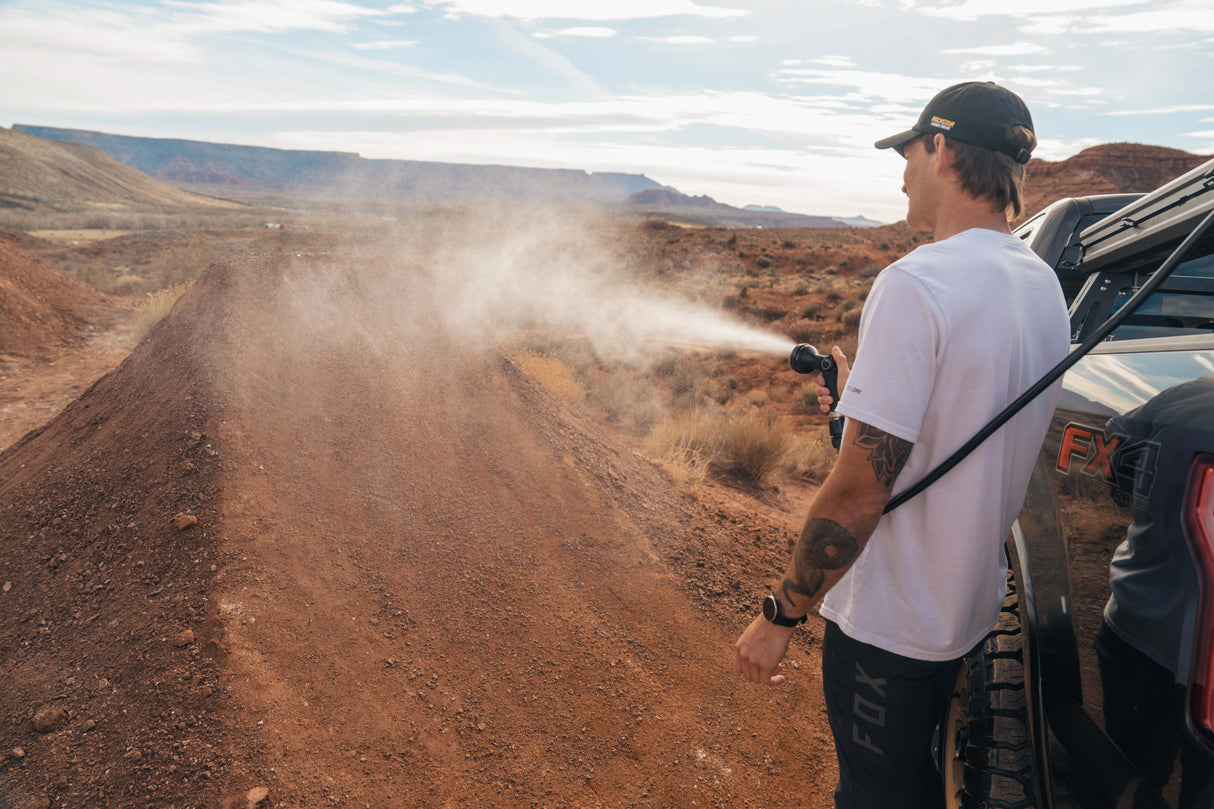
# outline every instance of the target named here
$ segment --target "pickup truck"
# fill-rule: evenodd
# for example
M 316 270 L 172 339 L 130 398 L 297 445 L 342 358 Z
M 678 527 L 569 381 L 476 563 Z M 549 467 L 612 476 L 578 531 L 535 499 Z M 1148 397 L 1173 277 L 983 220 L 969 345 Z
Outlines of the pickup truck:
M 1214 232 L 1187 239 L 1214 208 L 1214 159 L 1151 193 L 1066 199 L 1055 203 L 1016 230 L 1056 271 L 1069 301 L 1073 344 L 1083 343 L 1159 269 L 1182 241 L 1192 242 L 1175 270 L 1125 320 L 1065 371 L 1063 389 L 1022 510 L 1008 540 L 1009 589 L 1000 623 L 980 648 L 967 657 L 938 737 L 937 750 L 949 807 L 1214 809 Z

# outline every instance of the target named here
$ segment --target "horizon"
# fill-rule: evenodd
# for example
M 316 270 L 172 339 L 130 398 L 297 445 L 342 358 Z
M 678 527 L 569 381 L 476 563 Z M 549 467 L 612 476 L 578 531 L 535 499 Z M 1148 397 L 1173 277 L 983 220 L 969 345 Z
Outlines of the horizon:
M 105 0 L 11 0 L 0 7 L 0 42 L 10 67 L 0 82 L 11 123 L 277 149 L 349 152 L 367 158 L 641 174 L 690 196 L 706 196 L 735 207 L 774 206 L 793 213 L 897 221 L 905 214 L 901 159 L 871 147 L 874 140 L 909 127 L 934 92 L 960 80 L 995 80 L 1022 95 L 1031 108 L 1040 144 L 1033 156 L 1055 162 L 1097 144 L 1125 142 L 1214 154 L 1214 90 L 1194 79 L 1207 73 L 1214 56 L 1214 9 L 1196 0 L 1039 0 L 1010 10 L 989 0 L 855 0 L 848 2 L 640 0 L 520 0 L 507 11 L 490 0 L 138 0 L 119 7 Z

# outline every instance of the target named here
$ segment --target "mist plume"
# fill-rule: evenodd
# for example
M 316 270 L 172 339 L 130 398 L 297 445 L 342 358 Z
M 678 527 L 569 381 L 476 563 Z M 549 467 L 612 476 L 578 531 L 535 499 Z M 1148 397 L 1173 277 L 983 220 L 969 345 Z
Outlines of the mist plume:
M 567 213 L 531 212 L 526 218 L 515 215 L 462 223 L 458 233 L 449 233 L 434 246 L 431 262 L 443 319 L 453 335 L 470 334 L 500 342 L 526 330 L 545 330 L 560 334 L 583 334 L 601 359 L 643 360 L 670 348 L 692 347 L 749 351 L 777 355 L 786 354 L 794 347 L 791 339 L 738 322 L 710 304 L 679 297 L 655 281 L 620 239 L 628 231 L 621 223 L 601 223 Z M 709 265 L 687 271 L 703 273 L 707 282 L 720 268 Z

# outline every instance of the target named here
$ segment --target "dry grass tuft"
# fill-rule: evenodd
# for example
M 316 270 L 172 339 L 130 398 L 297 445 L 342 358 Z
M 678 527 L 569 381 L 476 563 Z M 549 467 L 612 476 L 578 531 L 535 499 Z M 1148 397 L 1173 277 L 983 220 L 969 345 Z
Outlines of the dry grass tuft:
M 760 486 L 766 485 L 785 458 L 790 448 L 791 429 L 786 421 L 771 411 L 759 408 L 750 408 L 724 419 L 721 431 L 720 461 L 723 467 L 745 480 Z
M 631 427 L 641 433 L 648 433 L 661 415 L 661 408 L 655 400 L 653 386 L 624 372 L 603 373 L 590 377 L 587 394 L 587 403 L 602 414 L 609 422 Z
M 797 407 L 802 410 L 809 413 L 819 413 L 820 404 L 818 401 L 818 384 L 816 380 L 803 383 L 798 389 L 794 397 L 794 401 Z
M 533 379 L 568 406 L 579 406 L 586 400 L 586 388 L 578 378 L 574 370 L 559 360 L 533 351 L 526 351 L 514 357 L 522 371 Z
M 791 438 L 788 456 L 791 462 L 790 470 L 793 474 L 819 484 L 823 482 L 833 467 L 838 455 L 831 444 L 827 426 L 822 426 L 810 435 L 798 435 Z
M 151 330 L 172 308 L 189 286 L 189 283 L 180 283 L 145 295 L 143 299 L 135 306 L 132 321 L 133 328 L 137 339 L 141 339 L 148 334 Z
M 656 424 L 650 436 L 661 461 L 661 465 L 678 485 L 694 489 L 702 483 L 720 449 L 719 423 L 717 418 L 701 410 L 686 410 L 666 418 Z

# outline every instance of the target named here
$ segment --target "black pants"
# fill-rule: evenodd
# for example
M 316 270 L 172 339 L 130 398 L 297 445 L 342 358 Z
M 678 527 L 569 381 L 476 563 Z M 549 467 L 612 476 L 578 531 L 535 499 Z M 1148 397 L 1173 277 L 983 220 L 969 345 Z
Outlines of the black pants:
M 834 738 L 840 773 L 835 792 L 835 809 L 944 809 L 943 783 L 932 754 L 932 737 L 942 717 L 961 661 L 931 662 L 907 658 L 852 639 L 833 622 L 827 621 L 823 647 L 823 682 L 828 716 Z

